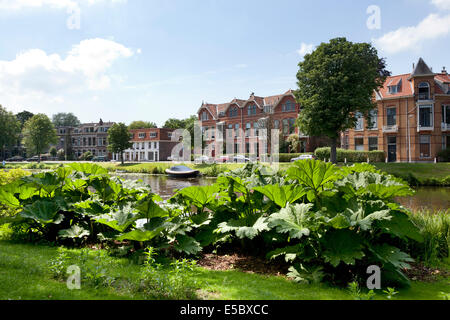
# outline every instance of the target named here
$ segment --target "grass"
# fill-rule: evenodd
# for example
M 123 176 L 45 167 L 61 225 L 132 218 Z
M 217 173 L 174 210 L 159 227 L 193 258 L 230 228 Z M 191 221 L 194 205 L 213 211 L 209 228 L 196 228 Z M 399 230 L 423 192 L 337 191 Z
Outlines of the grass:
M 107 268 L 107 274 L 112 274 L 118 276 L 123 280 L 122 285 L 96 288 L 82 283 L 81 290 L 71 290 L 67 289 L 65 282 L 53 279 L 48 267 L 49 262 L 58 256 L 58 247 L 30 244 L 21 244 L 0 240 L 0 299 L 51 300 L 92 300 L 127 299 L 142 300 L 146 297 L 126 283 L 135 283 L 139 278 L 141 266 L 126 258 L 114 258 L 108 257 Z M 217 299 L 224 300 L 344 300 L 354 299 L 347 290 L 340 288 L 332 288 L 326 285 L 301 285 L 280 276 L 271 276 L 245 273 L 237 270 L 225 271 L 215 271 L 199 268 L 196 277 L 201 289 L 199 293 L 200 298 L 211 300 Z M 413 282 L 410 289 L 401 290 L 398 299 L 422 300 L 433 299 L 441 299 L 440 292 L 450 293 L 449 279 L 442 278 L 435 282 Z M 386 299 L 383 294 L 378 293 L 375 299 Z M 74 253 L 81 249 L 73 249 Z

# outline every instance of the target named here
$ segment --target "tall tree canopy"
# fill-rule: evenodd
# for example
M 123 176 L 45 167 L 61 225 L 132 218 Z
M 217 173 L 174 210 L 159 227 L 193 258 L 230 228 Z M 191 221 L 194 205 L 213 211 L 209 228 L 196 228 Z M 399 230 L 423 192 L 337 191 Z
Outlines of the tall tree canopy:
M 7 148 L 14 146 L 17 142 L 21 130 L 20 123 L 12 112 L 9 112 L 0 105 L 0 155 L 3 160 L 5 157 L 5 152 Z
M 34 114 L 28 111 L 25 110 L 17 114 L 16 115 L 16 116 L 21 125 L 21 128 L 22 130 L 25 123 L 25 122 L 34 116 Z
M 80 122 L 78 118 L 72 113 L 65 113 L 61 112 L 63 113 L 58 113 L 54 115 L 53 114 L 52 121 L 55 127 L 75 127 L 80 125 Z
M 310 54 L 305 55 L 304 60 L 299 63 L 299 70 L 297 74 L 298 88 L 295 93 L 297 99 L 301 106 L 301 111 L 297 123 L 301 132 L 314 136 L 328 136 L 331 140 L 331 161 L 336 163 L 336 148 L 338 139 L 341 132 L 355 127 L 356 123 L 355 113 L 360 112 L 368 118 L 371 110 L 376 107 L 373 99 L 375 90 L 379 89 L 384 84 L 386 77 L 391 74 L 386 69 L 386 64 L 384 59 L 378 57 L 377 51 L 370 43 L 352 43 L 343 38 L 336 38 L 327 43 L 323 43 Z
M 25 123 L 23 130 L 23 142 L 26 147 L 28 151 L 32 151 L 33 154 L 37 154 L 39 157 L 38 161 L 40 162 L 40 157 L 41 153 L 47 149 L 51 144 L 56 144 L 58 141 L 56 130 L 53 124 L 48 117 L 44 114 L 36 114 Z
M 157 127 L 156 123 L 152 122 L 142 121 L 133 121 L 128 127 L 128 129 L 142 129 L 153 128 L 157 128 Z
M 122 164 L 124 163 L 123 156 L 124 151 L 132 146 L 132 143 L 130 141 L 130 133 L 127 126 L 123 123 L 115 123 L 108 131 L 108 149 L 113 153 L 120 154 Z

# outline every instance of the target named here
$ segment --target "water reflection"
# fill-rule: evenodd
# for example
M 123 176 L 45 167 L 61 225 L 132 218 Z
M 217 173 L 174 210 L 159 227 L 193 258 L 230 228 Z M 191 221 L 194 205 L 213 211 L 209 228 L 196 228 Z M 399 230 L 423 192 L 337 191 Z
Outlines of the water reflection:
M 213 184 L 217 180 L 214 178 L 204 178 L 204 177 L 184 179 L 171 178 L 167 176 L 161 175 L 132 174 L 121 174 L 117 175 L 124 179 L 131 180 L 141 180 L 145 183 L 151 186 L 152 192 L 153 192 L 159 195 L 164 199 L 168 199 L 174 194 L 176 189 L 181 189 L 192 186 L 204 186 Z
M 151 186 L 153 192 L 159 194 L 164 199 L 170 198 L 174 193 L 176 189 L 180 189 L 192 186 L 203 186 L 212 184 L 217 180 L 214 178 L 205 178 L 203 177 L 187 179 L 177 179 L 162 175 L 130 174 L 120 174 L 119 176 L 125 179 L 136 180 L 142 180 Z M 414 211 L 417 211 L 422 209 L 437 210 L 446 210 L 450 208 L 450 188 L 437 188 L 424 187 L 416 189 L 416 195 L 409 197 L 403 197 L 395 199 L 404 206 Z

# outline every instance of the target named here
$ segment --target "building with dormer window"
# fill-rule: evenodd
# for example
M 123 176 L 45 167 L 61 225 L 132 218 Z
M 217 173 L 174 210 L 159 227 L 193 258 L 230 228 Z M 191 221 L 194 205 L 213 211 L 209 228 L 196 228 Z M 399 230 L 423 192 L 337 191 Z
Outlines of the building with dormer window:
M 388 162 L 430 162 L 435 160 L 439 151 L 450 147 L 450 76 L 444 67 L 441 72 L 435 73 L 421 57 L 411 73 L 388 77 L 383 87 L 375 95 L 377 108 L 370 113 L 370 124 L 366 118 L 358 117 L 356 128 L 343 133 L 341 137 L 341 143 L 344 148 L 355 150 L 385 150 Z

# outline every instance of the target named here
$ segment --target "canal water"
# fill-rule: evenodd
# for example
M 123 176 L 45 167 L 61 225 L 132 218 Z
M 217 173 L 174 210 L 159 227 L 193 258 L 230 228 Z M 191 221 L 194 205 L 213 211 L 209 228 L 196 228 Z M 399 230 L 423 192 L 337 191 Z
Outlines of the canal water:
M 203 186 L 213 184 L 216 179 L 203 177 L 188 179 L 176 179 L 161 175 L 131 174 L 120 174 L 119 176 L 125 179 L 136 180 L 141 180 L 150 185 L 153 192 L 160 195 L 164 199 L 170 198 L 174 193 L 176 189 L 180 189 L 191 186 Z M 435 211 L 438 210 L 446 210 L 450 208 L 450 188 L 439 187 L 439 188 L 426 187 L 416 188 L 416 195 L 409 197 L 404 197 L 395 199 L 402 205 L 414 211 L 417 211 L 422 209 Z

